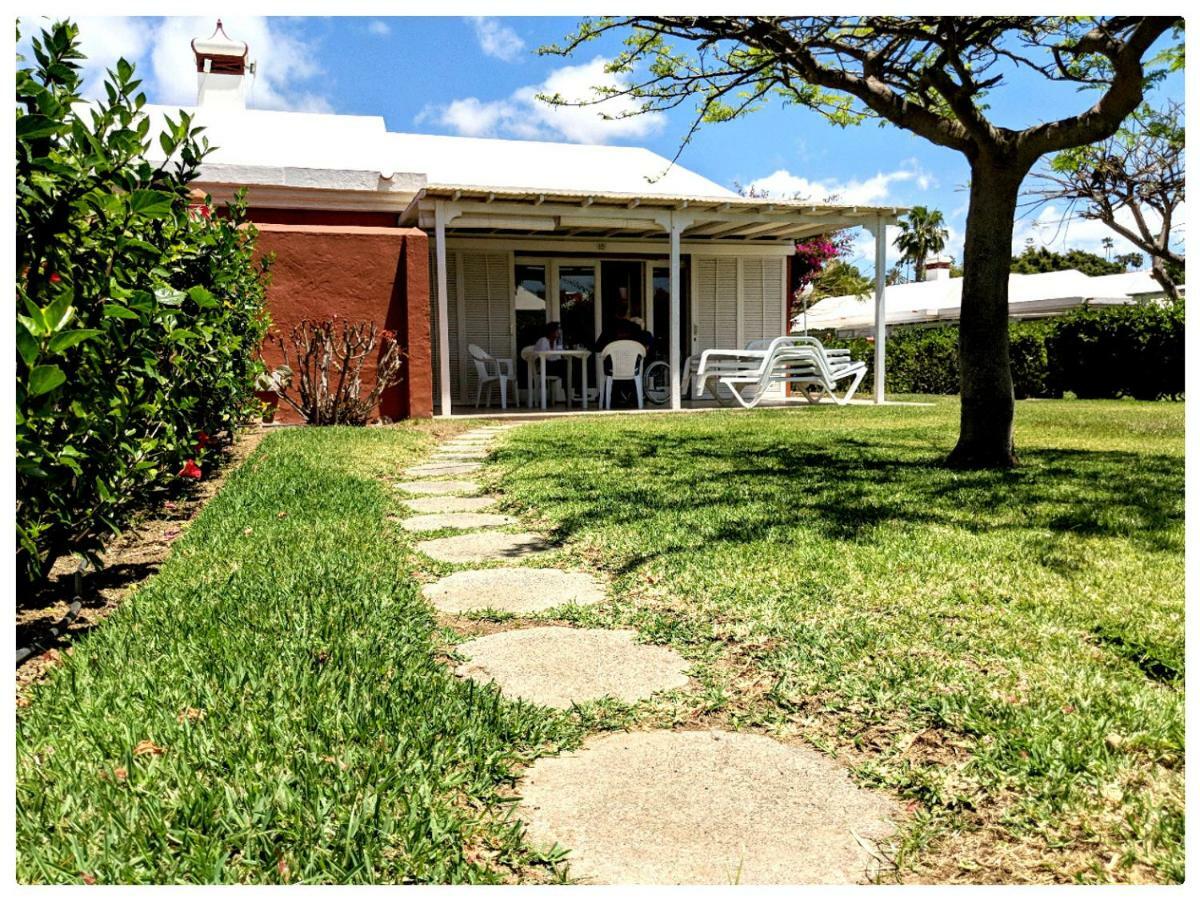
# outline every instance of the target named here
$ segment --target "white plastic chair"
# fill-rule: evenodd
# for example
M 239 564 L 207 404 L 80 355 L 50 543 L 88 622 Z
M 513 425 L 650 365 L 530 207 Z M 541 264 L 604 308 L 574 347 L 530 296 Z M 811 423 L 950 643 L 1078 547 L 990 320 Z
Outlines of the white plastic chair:
M 644 402 L 642 370 L 646 349 L 640 342 L 632 340 L 617 340 L 604 347 L 599 356 L 601 367 L 606 359 L 611 360 L 611 371 L 605 375 L 602 397 L 602 408 L 611 409 L 611 401 L 612 385 L 614 381 L 634 381 L 638 407 L 642 410 Z
M 535 370 L 539 364 L 544 365 L 545 359 L 533 355 L 536 349 L 535 345 L 529 345 L 522 349 L 520 355 L 526 364 L 527 378 L 527 406 L 533 409 L 536 391 L 535 386 L 537 382 Z M 546 380 L 547 393 L 551 397 L 557 397 L 560 392 L 559 385 L 561 379 L 557 376 L 547 375 Z
M 483 388 L 488 387 L 487 404 L 490 408 L 493 387 L 498 383 L 500 392 L 501 409 L 507 409 L 508 382 L 514 378 L 512 360 L 505 358 L 495 358 L 476 345 L 470 344 L 468 349 L 476 369 L 478 380 L 475 406 L 479 406 Z M 493 365 L 495 370 L 490 370 Z

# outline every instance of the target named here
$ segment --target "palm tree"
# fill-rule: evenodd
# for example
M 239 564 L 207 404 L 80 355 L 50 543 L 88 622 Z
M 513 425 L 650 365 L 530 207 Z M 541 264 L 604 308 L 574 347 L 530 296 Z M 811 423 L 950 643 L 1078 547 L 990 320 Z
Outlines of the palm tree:
M 915 280 L 919 282 L 924 281 L 926 260 L 929 256 L 938 254 L 945 246 L 948 234 L 941 211 L 920 206 L 914 206 L 907 215 L 899 221 L 900 233 L 895 242 L 902 255 L 902 261 L 911 262 L 914 268 Z
M 1114 240 L 1110 237 L 1103 237 L 1101 243 L 1105 251 L 1105 256 L 1106 260 L 1111 260 L 1111 256 L 1114 245 Z

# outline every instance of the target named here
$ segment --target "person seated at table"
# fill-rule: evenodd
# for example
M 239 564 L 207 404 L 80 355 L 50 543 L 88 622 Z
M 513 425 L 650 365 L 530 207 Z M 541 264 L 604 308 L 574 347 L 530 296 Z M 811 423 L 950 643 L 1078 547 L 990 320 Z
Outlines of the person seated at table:
M 618 340 L 634 340 L 642 344 L 646 349 L 648 355 L 653 341 L 653 335 L 642 327 L 641 323 L 629 317 L 629 308 L 627 304 L 622 304 L 618 309 L 614 318 L 597 339 L 594 349 L 596 353 L 600 353 L 608 344 Z
M 629 308 L 627 304 L 621 304 L 617 309 L 616 315 L 609 325 L 601 334 L 595 345 L 595 351 L 598 355 L 612 342 L 620 340 L 634 340 L 645 348 L 646 354 L 643 360 L 643 366 L 647 365 L 654 339 L 652 333 L 644 329 L 640 321 L 629 316 Z M 614 405 L 636 404 L 636 395 L 630 382 L 614 382 Z M 612 359 L 604 359 L 604 374 L 610 374 L 612 370 Z
M 544 333 L 534 344 L 535 351 L 542 352 L 564 349 L 561 326 L 559 322 L 548 322 Z M 544 365 L 547 379 L 557 377 L 561 379 L 561 384 L 565 385 L 567 361 L 559 355 L 543 356 L 539 365 Z M 535 368 L 534 373 L 536 386 L 541 371 Z

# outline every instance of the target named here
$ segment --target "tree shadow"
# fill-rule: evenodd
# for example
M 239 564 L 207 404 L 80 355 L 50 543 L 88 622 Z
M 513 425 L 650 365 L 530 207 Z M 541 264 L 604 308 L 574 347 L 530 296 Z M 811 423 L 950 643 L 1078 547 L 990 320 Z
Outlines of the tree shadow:
M 654 557 L 692 549 L 701 544 L 795 538 L 798 533 L 813 533 L 833 541 L 876 541 L 883 525 L 954 528 L 971 533 L 1019 532 L 1123 538 L 1148 551 L 1182 552 L 1183 462 L 1178 456 L 1110 450 L 1025 449 L 1020 468 L 1003 471 L 960 471 L 944 467 L 941 447 L 885 436 L 808 435 L 790 442 L 741 436 L 737 441 L 722 442 L 711 434 L 625 430 L 602 443 L 590 432 L 573 441 L 528 436 L 500 452 L 513 480 L 535 479 L 539 502 L 548 512 L 558 500 L 564 505 L 551 513 L 556 542 L 565 542 L 581 530 L 624 525 L 634 527 L 665 511 L 696 525 L 685 541 L 673 536 L 626 562 L 624 570 L 634 569 Z M 553 459 L 553 474 L 531 474 L 527 464 Z M 1042 564 L 1061 569 L 1069 563 L 1049 552 Z

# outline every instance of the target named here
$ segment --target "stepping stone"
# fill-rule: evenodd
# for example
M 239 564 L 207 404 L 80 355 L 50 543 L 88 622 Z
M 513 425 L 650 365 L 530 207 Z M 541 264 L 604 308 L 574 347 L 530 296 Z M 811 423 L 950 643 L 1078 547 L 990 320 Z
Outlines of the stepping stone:
M 469 529 L 499 527 L 514 524 L 517 520 L 509 515 L 472 512 L 462 512 L 460 513 L 442 513 L 414 516 L 403 520 L 400 525 L 406 530 L 413 532 L 434 531 L 442 529 Z
M 540 535 L 529 533 L 512 534 L 498 531 L 483 531 L 426 541 L 417 544 L 417 549 L 436 560 L 451 563 L 476 563 L 488 561 L 516 560 L 547 552 L 553 549 Z
M 431 457 L 431 461 L 435 461 L 484 459 L 489 455 L 489 451 L 482 449 L 477 450 L 473 449 L 441 449 L 434 452 Z
M 458 651 L 468 659 L 454 674 L 485 683 L 495 682 L 505 695 L 546 706 L 568 709 L 574 703 L 609 697 L 632 702 L 659 691 L 686 686 L 688 662 L 670 647 L 635 643 L 636 632 L 629 630 L 585 629 L 551 626 L 497 632 L 459 645 Z
M 496 502 L 496 498 L 484 496 L 476 497 L 436 496 L 431 496 L 405 500 L 403 502 L 412 512 L 425 514 L 474 512 L 494 506 Z
M 425 585 L 422 591 L 438 610 L 449 613 L 461 613 L 485 608 L 520 614 L 538 612 L 565 604 L 587 605 L 597 603 L 605 597 L 604 586 L 587 573 L 521 567 L 458 571 L 433 584 Z
M 442 475 L 457 475 L 466 474 L 477 471 L 482 467 L 479 462 L 448 463 L 430 463 L 413 466 L 404 470 L 404 474 L 409 476 L 420 477 Z
M 473 494 L 478 493 L 481 487 L 478 482 L 466 480 L 419 480 L 393 484 L 395 489 L 415 495 L 437 496 L 459 494 Z
M 570 874 L 588 881 L 615 884 L 755 884 L 852 883 L 868 879 L 876 860 L 854 837 L 877 842 L 891 834 L 898 811 L 888 798 L 856 787 L 841 764 L 808 747 L 787 745 L 758 734 L 712 731 L 653 731 L 605 735 L 587 741 L 578 753 L 536 761 L 521 787 L 520 817 L 526 821 L 531 844 L 549 847 L 556 842 L 572 850 L 566 858 Z

